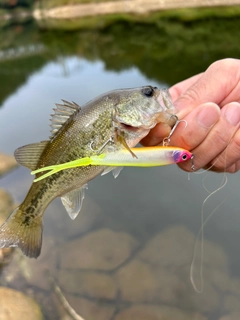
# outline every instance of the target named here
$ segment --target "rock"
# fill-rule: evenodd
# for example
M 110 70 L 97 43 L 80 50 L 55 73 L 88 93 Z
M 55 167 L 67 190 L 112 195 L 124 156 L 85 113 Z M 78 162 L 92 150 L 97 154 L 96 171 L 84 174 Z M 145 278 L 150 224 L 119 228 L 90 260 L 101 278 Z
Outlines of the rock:
M 14 157 L 15 156 L 6 155 L 2 153 L 0 153 L 0 176 L 7 173 L 8 172 L 14 168 L 18 166 L 18 165 Z
M 10 214 L 13 211 L 14 207 L 14 203 L 13 199 L 9 193 L 3 189 L 0 189 L 0 225 L 2 225 L 6 219 Z
M 13 248 L 1 248 L 0 251 L 0 265 L 3 264 L 5 264 L 9 262 L 9 259 L 6 258 L 10 257 L 11 254 L 13 250 Z
M 2 273 L 5 285 L 9 285 L 13 283 L 24 283 L 45 290 L 52 290 L 51 285 L 49 281 L 47 271 L 54 275 L 56 268 L 56 255 L 57 253 L 55 249 L 56 247 L 53 242 L 51 237 L 45 237 L 40 257 L 37 259 L 30 259 L 22 254 L 21 249 L 16 249 L 8 266 L 3 269 Z
M 137 260 L 133 260 L 125 266 L 119 269 L 116 274 L 116 278 L 122 299 L 125 301 L 134 302 L 143 302 L 152 301 L 155 299 L 158 288 L 158 283 L 153 274 L 151 269 L 149 265 L 143 262 Z
M 167 306 L 145 305 L 135 305 L 124 310 L 117 314 L 114 320 L 130 320 L 128 319 L 135 320 L 177 320 L 207 320 L 205 317 L 198 313 L 193 313 L 183 312 L 181 309 L 168 307 Z
M 101 210 L 99 206 L 90 198 L 86 194 L 80 214 L 77 216 L 75 220 L 70 219 L 65 209 L 60 201 L 54 201 L 51 205 L 51 212 L 57 212 L 57 214 L 48 214 L 48 224 L 45 229 L 45 233 L 51 235 L 53 231 L 58 236 L 59 235 L 62 239 L 62 235 L 64 235 L 64 240 L 78 237 L 83 234 L 94 228 L 101 223 L 104 218 L 101 214 Z
M 166 267 L 175 265 L 180 266 L 186 265 L 186 263 L 191 263 L 192 254 L 192 250 L 195 239 L 194 235 L 184 226 L 176 226 L 164 230 L 156 235 L 151 239 L 148 242 L 143 249 L 138 255 L 139 259 L 153 265 L 166 266 Z
M 0 287 L 0 320 L 19 320 L 26 319 L 43 320 L 43 316 L 40 308 L 33 298 L 31 298 L 18 291 L 4 287 Z
M 0 189 L 0 226 L 2 225 L 13 210 L 15 206 L 12 198 L 8 192 L 3 189 Z M 9 262 L 9 259 L 8 259 L 13 250 L 13 248 L 4 248 L 0 249 L 0 266 Z
M 112 319 L 115 309 L 113 305 L 102 302 L 92 301 L 82 298 L 68 294 L 67 293 L 66 298 L 73 309 L 85 320 L 103 320 Z
M 144 248 L 138 255 L 139 259 L 147 262 L 153 265 L 166 266 L 164 267 L 173 266 L 183 266 L 191 263 L 192 259 L 193 252 L 193 248 L 196 238 L 196 236 L 189 230 L 184 226 L 176 226 L 167 229 L 157 235 L 151 239 L 149 241 Z M 228 270 L 228 260 L 226 255 L 221 247 L 214 244 L 205 239 L 204 240 L 204 266 L 210 266 L 217 269 L 221 268 L 221 270 Z M 197 247 L 197 255 L 196 264 L 200 264 L 200 255 L 199 244 Z
M 229 291 L 230 291 L 235 294 L 238 295 L 240 295 L 240 279 L 238 278 L 230 278 L 228 284 Z
M 111 276 L 106 274 L 77 270 L 60 270 L 58 276 L 58 282 L 60 287 L 65 291 L 70 293 L 83 295 L 87 297 L 94 298 L 110 299 L 112 300 L 116 298 L 117 294 L 117 288 L 116 284 L 114 280 Z
M 57 254 L 56 248 L 56 244 L 54 243 L 53 238 L 48 236 L 44 238 L 44 241 L 41 254 L 38 259 L 30 259 L 26 257 L 21 254 L 21 259 L 24 263 L 25 267 L 20 268 L 18 267 L 20 273 L 26 280 L 29 285 L 37 287 L 44 290 L 52 290 L 51 285 L 48 278 L 48 272 L 54 276 L 56 272 Z M 15 268 L 16 270 L 16 263 Z
M 226 294 L 226 296 L 224 298 L 224 310 L 232 312 L 239 312 L 239 317 L 240 315 L 240 303 L 239 305 L 240 298 L 238 294 L 238 296 L 231 294 Z M 239 318 L 240 320 L 240 317 Z
M 192 310 L 200 310 L 200 312 L 217 312 L 219 309 L 219 305 L 223 306 L 220 294 L 230 289 L 227 258 L 222 248 L 206 240 L 204 244 L 203 279 L 203 293 L 199 294 L 194 291 L 190 278 L 191 257 L 193 252 L 194 235 L 184 227 L 178 226 L 168 229 L 154 236 L 136 256 L 133 260 L 126 264 L 116 272 L 115 276 L 123 301 L 134 303 L 162 303 L 189 310 L 189 306 Z M 194 281 L 198 289 L 201 290 L 201 282 L 199 276 L 200 259 L 196 259 L 194 267 Z
M 61 268 L 74 269 L 103 270 L 113 270 L 128 259 L 136 248 L 138 243 L 133 237 L 123 232 L 115 232 L 108 229 L 101 229 L 90 233 L 83 237 L 69 242 L 61 248 L 60 261 Z
M 239 320 L 240 318 L 240 313 L 238 312 L 233 312 L 235 313 L 230 313 L 232 314 L 222 316 L 219 320 Z
M 194 292 L 191 284 L 189 280 L 189 272 L 180 274 L 173 270 L 161 267 L 155 268 L 142 261 L 135 259 L 121 269 L 120 268 L 116 274 L 116 279 L 122 300 L 128 302 L 137 302 L 144 303 L 148 302 L 163 303 L 188 309 L 189 305 L 194 309 L 203 312 L 217 310 L 220 303 L 220 298 L 218 293 L 211 283 L 205 281 L 204 286 L 204 294 L 200 295 Z

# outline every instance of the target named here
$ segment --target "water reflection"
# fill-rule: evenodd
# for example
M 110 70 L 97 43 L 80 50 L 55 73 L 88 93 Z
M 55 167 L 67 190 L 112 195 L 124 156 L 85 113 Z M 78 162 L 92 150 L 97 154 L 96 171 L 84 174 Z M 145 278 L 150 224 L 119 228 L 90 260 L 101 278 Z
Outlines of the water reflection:
M 42 306 L 46 319 L 59 319 L 65 311 L 55 300 L 45 272 L 46 267 L 56 279 L 72 305 L 87 320 L 100 319 L 159 319 L 164 316 L 170 319 L 224 319 L 224 315 L 229 315 L 229 319 L 234 319 L 232 312 L 239 312 L 238 302 L 240 297 L 239 238 L 238 226 L 239 219 L 239 175 L 230 176 L 227 186 L 211 198 L 204 208 L 205 217 L 217 206 L 225 196 L 230 195 L 208 223 L 205 230 L 204 281 L 204 294 L 195 293 L 189 279 L 189 273 L 194 244 L 199 227 L 202 203 L 208 194 L 202 186 L 203 175 L 191 175 L 189 182 L 187 174 L 176 167 L 172 166 L 167 168 L 135 169 L 125 168 L 116 181 L 110 174 L 96 179 L 90 183 L 81 214 L 74 222 L 70 220 L 59 200 L 54 201 L 46 211 L 43 250 L 41 257 L 36 261 L 28 259 L 16 252 L 10 265 L 2 271 L 1 283 L 26 292 L 32 291 Z M 0 80 L 5 85 L 1 96 L 2 106 L 0 110 L 0 151 L 11 154 L 20 145 L 47 139 L 49 135 L 49 115 L 55 103 L 63 99 L 75 101 L 81 105 L 99 94 L 115 88 L 132 87 L 150 84 L 158 86 L 166 86 L 183 76 L 204 68 L 211 61 L 220 55 L 220 44 L 211 56 L 211 50 L 204 51 L 205 43 L 195 42 L 197 49 L 193 52 L 193 47 L 184 48 L 184 40 L 174 36 L 174 22 L 163 29 L 171 39 L 169 47 L 165 47 L 164 37 L 141 25 L 135 26 L 127 40 L 125 24 L 111 27 L 100 36 L 100 32 L 86 32 L 64 35 L 62 40 L 50 33 L 37 35 L 46 50 L 40 54 L 14 61 L 5 61 L 0 72 L 6 71 L 6 77 Z M 32 179 L 28 169 L 22 167 L 0 180 L 0 187 L 8 190 L 18 202 L 23 201 Z M 210 174 L 204 183 L 213 190 L 221 184 L 222 175 Z M 194 278 L 199 285 L 199 249 Z M 183 26 L 185 39 L 192 33 Z M 186 52 L 179 62 L 179 52 Z M 154 45 L 160 41 L 162 50 Z M 20 75 L 15 79 L 17 69 Z

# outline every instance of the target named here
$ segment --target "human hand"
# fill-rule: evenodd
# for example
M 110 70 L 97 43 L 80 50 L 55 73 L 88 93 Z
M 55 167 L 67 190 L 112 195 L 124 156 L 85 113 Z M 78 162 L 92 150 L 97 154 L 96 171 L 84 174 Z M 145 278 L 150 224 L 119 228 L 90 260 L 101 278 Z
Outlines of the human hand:
M 176 107 L 178 118 L 186 120 L 187 124 L 179 124 L 171 137 L 171 145 L 182 147 L 194 153 L 195 157 L 194 163 L 196 169 L 205 168 L 211 168 L 212 171 L 222 172 L 224 171 L 233 173 L 240 169 L 240 132 L 239 128 L 240 122 L 240 60 L 234 59 L 223 59 L 215 62 L 203 73 L 183 81 L 170 88 L 170 93 Z M 158 145 L 166 135 L 166 127 L 162 124 L 158 124 L 142 141 L 143 145 Z M 180 166 L 183 170 L 190 171 L 192 166 L 188 163 L 182 163 Z

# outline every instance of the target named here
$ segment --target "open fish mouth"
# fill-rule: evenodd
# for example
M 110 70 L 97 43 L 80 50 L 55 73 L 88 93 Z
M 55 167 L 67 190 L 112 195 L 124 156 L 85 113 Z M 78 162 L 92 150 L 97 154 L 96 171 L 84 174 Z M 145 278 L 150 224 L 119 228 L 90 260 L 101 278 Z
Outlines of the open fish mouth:
M 141 119 L 136 120 L 124 121 L 124 120 L 117 117 L 116 116 L 115 122 L 120 129 L 127 130 L 132 132 L 136 132 L 140 130 L 148 130 L 154 127 L 158 121 L 158 115 L 162 113 L 160 112 L 161 113 L 158 112 L 153 115 L 145 113 L 144 115 L 143 113 Z
M 132 132 L 136 132 L 140 129 L 143 127 L 141 125 L 137 126 L 134 126 L 130 124 L 122 122 L 119 122 L 119 125 L 121 129 L 127 130 Z

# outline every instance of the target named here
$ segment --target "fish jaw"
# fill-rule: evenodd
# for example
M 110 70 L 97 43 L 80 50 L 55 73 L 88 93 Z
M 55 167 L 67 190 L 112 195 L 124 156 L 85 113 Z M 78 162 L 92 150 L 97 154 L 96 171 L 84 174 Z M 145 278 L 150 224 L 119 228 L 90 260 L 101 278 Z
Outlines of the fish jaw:
M 167 99 L 166 98 L 162 99 L 167 95 L 165 90 L 163 91 L 155 87 L 150 86 L 146 86 L 140 88 L 134 92 L 131 96 L 127 96 L 118 105 L 114 107 L 112 113 L 113 125 L 120 130 L 126 132 L 134 132 L 138 134 L 139 132 L 144 131 L 146 133 L 142 138 L 147 135 L 147 131 L 153 128 L 158 123 L 164 123 L 172 127 L 175 123 L 177 119 L 173 112 L 172 104 L 168 102 L 164 103 Z M 160 104 L 159 100 L 164 102 Z

